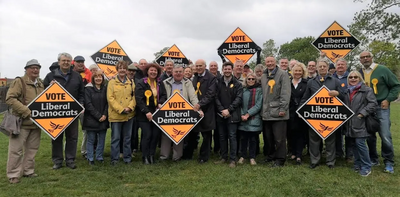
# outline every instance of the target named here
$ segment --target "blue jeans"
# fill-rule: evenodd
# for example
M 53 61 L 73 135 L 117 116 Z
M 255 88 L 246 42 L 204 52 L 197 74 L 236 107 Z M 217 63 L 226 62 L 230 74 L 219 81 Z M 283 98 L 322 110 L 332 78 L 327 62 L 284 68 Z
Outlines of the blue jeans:
M 367 145 L 366 144 L 367 137 L 362 137 L 360 138 L 353 138 L 354 140 L 353 151 L 354 159 L 354 164 L 355 168 L 359 168 L 361 172 L 371 171 L 371 162 Z
M 230 161 L 236 161 L 237 149 L 237 143 L 236 134 L 238 126 L 238 124 L 236 123 L 229 123 L 229 121 L 225 120 L 222 121 L 224 122 L 218 122 L 217 124 L 219 133 L 220 147 L 221 155 L 222 159 L 228 160 L 228 140 L 229 138 Z
M 105 143 L 106 133 L 107 130 L 88 130 L 86 131 L 87 135 L 87 142 L 86 146 L 87 154 L 87 159 L 90 161 L 94 161 L 94 145 L 96 144 L 95 139 L 96 141 L 96 136 L 98 133 L 98 138 L 96 152 L 96 160 L 100 161 L 104 161 L 104 159 L 103 155 Z
M 381 109 L 379 106 L 376 110 L 377 116 L 379 118 L 380 122 L 380 129 L 379 134 L 381 138 L 381 153 L 385 164 L 394 164 L 394 153 L 392 139 L 390 129 L 391 124 L 390 117 L 390 109 Z M 368 138 L 367 143 L 370 151 L 369 153 L 371 160 L 372 163 L 378 163 L 379 161 L 379 157 L 377 151 L 376 145 L 377 139 L 375 133 Z
M 111 125 L 112 132 L 111 139 L 111 161 L 118 161 L 119 159 L 121 134 L 122 132 L 123 140 L 123 158 L 124 162 L 131 162 L 131 138 L 132 132 L 133 120 L 131 117 L 131 119 L 125 122 L 112 122 Z

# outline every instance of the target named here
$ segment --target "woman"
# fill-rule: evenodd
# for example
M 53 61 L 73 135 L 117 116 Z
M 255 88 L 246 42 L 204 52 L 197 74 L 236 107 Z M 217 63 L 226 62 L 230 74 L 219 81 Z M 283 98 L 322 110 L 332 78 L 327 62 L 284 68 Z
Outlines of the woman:
M 368 176 L 371 172 L 371 161 L 369 156 L 369 152 L 366 143 L 366 141 L 369 136 L 365 125 L 366 117 L 375 111 L 378 105 L 376 98 L 373 91 L 371 87 L 366 86 L 363 79 L 361 75 L 358 71 L 353 71 L 349 73 L 347 81 L 348 81 L 348 93 L 345 98 L 345 102 L 351 109 L 355 114 L 348 122 L 347 131 L 346 129 L 345 136 L 350 137 L 354 144 L 353 148 L 354 158 L 355 158 L 354 165 L 354 169 L 359 172 L 361 176 Z
M 193 75 L 192 72 L 192 68 L 191 67 L 187 67 L 185 68 L 184 69 L 184 77 L 187 79 L 192 80 Z
M 296 111 L 298 108 L 301 100 L 307 88 L 307 84 L 308 72 L 304 64 L 298 63 L 291 69 L 293 78 L 291 82 L 291 97 L 289 106 L 289 110 L 290 118 L 288 126 L 288 135 L 293 137 L 291 141 L 292 153 L 291 159 L 296 159 L 296 164 L 301 166 L 302 158 L 302 152 L 305 144 L 308 128 L 307 124 L 297 115 Z
M 96 160 L 103 164 L 104 160 L 103 154 L 105 142 L 106 132 L 109 127 L 108 114 L 107 92 L 107 88 L 104 77 L 103 73 L 101 70 L 93 73 L 91 79 L 91 83 L 88 83 L 85 88 L 85 109 L 83 125 L 83 130 L 86 130 L 87 134 L 87 142 L 86 146 L 87 154 L 87 158 L 89 162 L 89 165 L 94 165 L 94 148 L 96 143 L 95 141 L 97 136 Z
M 39 176 L 35 172 L 35 157 L 40 145 L 41 129 L 30 120 L 31 110 L 26 105 L 32 101 L 40 94 L 44 91 L 44 86 L 39 77 L 41 65 L 36 59 L 29 60 L 25 67 L 25 75 L 20 78 L 16 78 L 11 84 L 6 96 L 6 103 L 11 109 L 13 114 L 22 118 L 22 125 L 18 135 L 12 133 L 9 137 L 8 157 L 7 164 L 7 175 L 10 184 L 15 184 L 20 182 L 20 176 L 27 177 L 35 177 Z
M 165 89 L 163 83 L 158 81 L 158 77 L 159 77 L 161 73 L 161 69 L 159 65 L 152 63 L 146 65 L 145 72 L 146 77 L 138 81 L 136 87 L 136 93 L 135 95 L 137 103 L 137 108 L 136 112 L 137 114 L 136 119 L 141 129 L 143 138 L 141 144 L 143 164 L 155 164 L 154 156 L 156 151 L 156 147 L 159 140 L 160 131 L 158 127 L 154 124 L 152 122 L 153 113 L 166 101 L 166 96 Z
M 124 140 L 123 147 L 123 161 L 127 164 L 131 163 L 132 158 L 131 153 L 131 136 L 133 124 L 133 118 L 135 114 L 135 109 L 136 103 L 134 95 L 135 84 L 127 76 L 127 62 L 120 60 L 116 65 L 117 73 L 116 77 L 112 79 L 108 82 L 107 89 L 108 112 L 109 116 L 108 118 L 111 123 L 112 134 L 111 139 L 111 165 L 116 165 L 119 159 L 120 145 L 120 140 Z M 121 132 L 123 137 L 121 138 Z
M 262 107 L 262 91 L 257 77 L 255 73 L 250 73 L 246 78 L 243 84 L 243 99 L 241 111 L 241 122 L 238 128 L 242 135 L 241 142 L 241 157 L 238 162 L 240 164 L 244 164 L 244 159 L 247 155 L 247 149 L 249 149 L 249 156 L 251 165 L 256 165 L 255 156 L 256 158 L 256 153 L 257 139 L 259 136 L 259 134 L 262 130 L 262 120 L 260 115 L 260 111 Z
M 257 64 L 259 65 L 256 65 L 255 69 L 254 67 L 254 72 L 258 78 L 262 78 L 261 77 L 265 69 L 265 67 L 261 64 Z
M 324 85 L 330 90 L 328 94 L 331 97 L 339 96 L 339 99 L 343 100 L 345 96 L 346 92 L 342 89 L 340 81 L 328 74 L 329 63 L 327 59 L 322 58 L 317 60 L 317 67 L 318 75 L 308 81 L 306 90 L 301 100 L 300 106 L 301 106 Z M 321 158 L 321 154 L 320 145 L 322 142 L 321 137 L 313 130 L 309 130 L 309 145 L 310 159 L 311 161 L 310 168 L 313 169 L 320 165 L 319 164 Z M 331 135 L 325 140 L 326 152 L 326 163 L 330 169 L 335 167 L 336 158 L 335 139 L 335 135 Z

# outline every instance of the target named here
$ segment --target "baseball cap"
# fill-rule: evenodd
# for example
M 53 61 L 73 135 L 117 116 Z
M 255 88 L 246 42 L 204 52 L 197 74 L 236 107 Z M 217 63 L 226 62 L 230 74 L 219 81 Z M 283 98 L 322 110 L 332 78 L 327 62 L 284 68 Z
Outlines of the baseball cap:
M 76 56 L 74 59 L 75 62 L 80 61 L 85 61 L 85 58 L 82 56 Z

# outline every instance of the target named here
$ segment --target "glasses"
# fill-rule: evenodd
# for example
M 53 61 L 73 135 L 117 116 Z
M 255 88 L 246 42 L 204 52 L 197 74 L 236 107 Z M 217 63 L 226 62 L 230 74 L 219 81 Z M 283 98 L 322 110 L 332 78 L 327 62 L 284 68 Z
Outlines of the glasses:
M 249 78 L 246 80 L 250 81 L 254 81 L 256 79 L 254 78 Z
M 364 59 L 367 58 L 367 59 L 372 57 L 369 55 L 365 56 L 360 56 L 360 59 Z
M 352 79 L 358 79 L 360 77 L 356 76 L 350 76 L 347 78 Z

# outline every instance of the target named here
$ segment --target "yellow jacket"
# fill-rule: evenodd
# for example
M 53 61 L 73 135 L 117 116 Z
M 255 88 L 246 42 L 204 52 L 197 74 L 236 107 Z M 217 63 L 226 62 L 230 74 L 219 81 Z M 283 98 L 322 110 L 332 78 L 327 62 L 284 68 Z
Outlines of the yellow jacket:
M 134 117 L 135 113 L 135 109 L 136 103 L 134 90 L 135 90 L 135 83 L 126 77 L 125 78 L 125 83 L 121 82 L 118 76 L 109 81 L 107 87 L 107 98 L 109 107 L 108 110 L 108 116 L 109 122 L 125 122 Z M 126 107 L 128 107 L 133 110 L 129 113 L 125 113 L 123 112 Z

